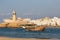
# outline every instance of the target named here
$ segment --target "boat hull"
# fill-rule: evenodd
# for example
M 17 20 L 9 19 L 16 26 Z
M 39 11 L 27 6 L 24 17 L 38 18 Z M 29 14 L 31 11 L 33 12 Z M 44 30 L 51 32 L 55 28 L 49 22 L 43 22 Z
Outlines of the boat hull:
M 26 27 L 25 29 L 28 31 L 44 31 L 45 27 L 46 26 L 39 26 L 35 27 L 34 28 L 32 27 Z

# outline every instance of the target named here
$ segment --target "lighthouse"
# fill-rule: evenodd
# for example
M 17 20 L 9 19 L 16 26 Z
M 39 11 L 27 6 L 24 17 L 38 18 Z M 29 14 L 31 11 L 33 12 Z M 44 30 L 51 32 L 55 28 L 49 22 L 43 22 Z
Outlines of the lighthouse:
M 16 11 L 12 10 L 14 11 L 11 13 L 13 13 L 12 18 L 13 21 L 16 21 Z
M 16 20 L 16 11 L 13 10 L 12 15 L 10 19 L 3 19 L 3 21 L 7 23 L 16 22 L 17 18 Z

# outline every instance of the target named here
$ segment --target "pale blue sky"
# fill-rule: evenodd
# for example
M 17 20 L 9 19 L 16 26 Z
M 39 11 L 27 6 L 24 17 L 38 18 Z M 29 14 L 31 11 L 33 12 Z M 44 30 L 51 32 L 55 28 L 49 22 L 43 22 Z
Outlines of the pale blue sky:
M 0 19 L 3 18 L 8 18 L 11 14 L 9 16 L 9 13 L 11 13 L 13 9 L 16 10 L 17 16 L 18 17 L 26 18 L 27 17 L 34 19 L 40 18 L 48 16 L 49 17 L 54 17 L 55 16 L 60 17 L 60 0 L 0 0 Z

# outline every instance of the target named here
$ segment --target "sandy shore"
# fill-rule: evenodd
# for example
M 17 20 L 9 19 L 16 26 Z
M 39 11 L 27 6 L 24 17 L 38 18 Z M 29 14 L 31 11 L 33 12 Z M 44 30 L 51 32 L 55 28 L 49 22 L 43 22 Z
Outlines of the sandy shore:
M 14 38 L 4 37 L 0 37 L 0 40 L 60 40 L 60 39 L 42 39 L 30 38 Z

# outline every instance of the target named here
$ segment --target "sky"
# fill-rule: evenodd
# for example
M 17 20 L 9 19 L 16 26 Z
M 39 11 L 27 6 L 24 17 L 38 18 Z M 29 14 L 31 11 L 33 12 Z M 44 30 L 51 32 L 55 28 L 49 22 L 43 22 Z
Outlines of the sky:
M 57 16 L 55 17 L 60 17 L 60 0 L 0 0 L 0 19 L 4 18 L 8 18 L 12 15 L 12 11 L 15 10 L 17 14 L 17 17 L 26 18 L 36 19 L 46 17 L 52 17 Z

